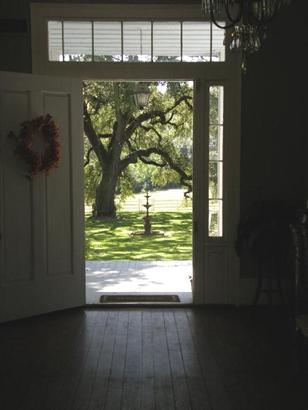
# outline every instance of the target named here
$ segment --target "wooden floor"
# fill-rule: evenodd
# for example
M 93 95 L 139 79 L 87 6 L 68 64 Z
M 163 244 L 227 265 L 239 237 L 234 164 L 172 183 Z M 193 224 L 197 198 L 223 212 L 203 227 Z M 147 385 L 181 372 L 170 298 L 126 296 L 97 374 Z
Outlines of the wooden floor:
M 291 341 L 282 318 L 270 311 L 245 309 L 208 307 L 201 309 L 161 309 L 111 309 L 107 310 L 79 309 L 6 324 L 0 326 L 0 410 L 91 409 L 132 409 L 235 410 L 261 410 L 308 410 L 307 396 L 294 375 L 293 359 Z

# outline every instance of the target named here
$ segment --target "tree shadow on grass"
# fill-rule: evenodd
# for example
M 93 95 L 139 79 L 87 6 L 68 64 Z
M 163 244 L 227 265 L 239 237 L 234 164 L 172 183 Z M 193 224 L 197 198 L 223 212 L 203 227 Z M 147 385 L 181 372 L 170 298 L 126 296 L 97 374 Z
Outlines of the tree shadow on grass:
M 189 212 L 158 212 L 152 214 L 152 218 L 153 230 L 163 231 L 165 236 L 153 236 L 149 237 L 140 235 L 130 235 L 130 233 L 143 231 L 143 213 L 129 212 L 121 213 L 121 218 L 114 220 L 108 220 L 104 221 L 91 219 L 86 221 L 86 226 L 87 260 L 121 260 L 125 259 L 136 260 L 187 260 L 192 258 L 192 214 Z

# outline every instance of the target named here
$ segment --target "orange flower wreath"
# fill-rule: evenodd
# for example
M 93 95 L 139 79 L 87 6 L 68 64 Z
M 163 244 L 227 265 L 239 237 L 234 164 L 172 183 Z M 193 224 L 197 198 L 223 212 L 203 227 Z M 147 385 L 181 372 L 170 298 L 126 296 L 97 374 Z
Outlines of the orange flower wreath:
M 58 141 L 59 135 L 58 128 L 50 114 L 46 114 L 22 123 L 18 139 L 18 144 L 15 151 L 28 165 L 30 175 L 33 176 L 43 172 L 47 175 L 51 169 L 57 167 L 60 156 L 60 145 Z M 45 144 L 45 148 L 43 152 L 36 152 L 33 148 L 33 138 L 35 133 L 39 133 L 43 138 Z

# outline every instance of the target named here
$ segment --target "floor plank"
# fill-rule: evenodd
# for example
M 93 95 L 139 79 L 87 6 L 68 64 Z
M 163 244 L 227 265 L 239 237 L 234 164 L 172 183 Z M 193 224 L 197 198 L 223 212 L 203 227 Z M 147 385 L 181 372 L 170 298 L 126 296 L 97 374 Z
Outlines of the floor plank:
M 98 365 L 101 355 L 106 332 L 106 324 L 108 320 L 108 311 L 106 315 L 98 315 L 99 317 L 97 321 L 94 333 L 92 342 L 88 352 L 87 358 L 85 363 L 77 386 L 75 392 L 72 406 L 71 407 L 75 410 L 83 410 L 88 408 L 90 402 L 95 379 Z
M 210 398 L 208 392 L 208 388 L 204 377 L 203 376 L 202 369 L 200 365 L 198 354 L 195 348 L 187 317 L 185 311 L 179 310 L 174 313 L 177 330 L 180 343 L 184 367 L 187 378 L 192 404 L 192 408 L 196 410 L 201 408 L 204 410 L 211 410 Z
M 147 309 L 142 311 L 142 389 L 141 410 L 155 410 L 154 384 L 154 354 L 153 339 L 152 314 L 152 309 Z
M 294 347 L 289 322 L 279 310 L 220 307 L 189 308 L 167 308 L 78 309 L 0 325 L 0 410 L 107 410 L 190 410 L 308 410 L 308 399 L 306 380 L 298 378 L 294 370 Z
M 106 401 L 104 409 L 109 410 L 114 410 L 121 409 L 122 398 L 123 388 L 123 381 L 124 371 L 126 363 L 127 351 L 128 323 L 129 311 L 123 311 L 119 316 L 116 332 L 111 366 L 110 375 L 108 382 L 108 385 Z
M 138 311 L 129 311 L 129 317 L 127 339 L 127 345 L 126 360 L 124 372 L 123 389 L 122 403 L 121 408 L 124 409 L 141 409 L 142 393 L 142 320 L 142 312 Z
M 153 310 L 151 321 L 153 329 L 153 341 L 154 363 L 154 396 L 156 408 L 162 410 L 171 410 L 175 408 L 173 389 L 168 349 L 163 316 L 163 312 L 159 310 Z
M 112 366 L 112 361 L 114 354 L 115 341 L 119 318 L 119 312 L 117 311 L 103 312 L 102 311 L 103 315 L 108 314 L 108 319 L 106 323 L 105 336 L 102 347 L 96 371 L 95 379 L 93 385 L 91 398 L 88 406 L 89 410 L 96 410 L 104 408 L 106 402 L 108 387 Z
M 195 347 L 198 352 L 198 356 L 200 363 L 210 395 L 210 399 L 213 410 L 231 410 L 230 401 L 227 395 L 225 387 L 221 373 L 221 369 L 218 365 L 213 350 L 209 344 L 208 335 L 204 328 L 204 323 L 199 317 L 197 312 L 192 312 L 188 310 L 186 312 Z
M 183 360 L 183 356 L 177 330 L 177 328 L 173 312 L 168 311 L 164 313 L 165 329 L 166 333 L 169 356 L 172 378 L 173 387 L 174 393 L 175 405 L 176 409 L 180 410 L 187 410 L 192 409 L 191 400 L 189 389 L 189 385 L 187 376 L 185 370 Z

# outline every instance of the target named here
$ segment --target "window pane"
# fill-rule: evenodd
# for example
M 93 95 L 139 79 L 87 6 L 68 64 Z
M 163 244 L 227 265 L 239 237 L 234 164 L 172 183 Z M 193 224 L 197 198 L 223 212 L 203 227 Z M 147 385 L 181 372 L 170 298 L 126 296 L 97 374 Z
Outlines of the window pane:
M 64 61 L 92 61 L 92 26 L 91 22 L 68 21 L 64 21 Z
M 209 223 L 208 227 L 209 231 L 209 236 L 212 237 L 219 237 L 223 236 L 223 201 L 221 200 L 210 200 L 209 203 Z
M 222 224 L 223 220 L 223 158 L 223 135 L 224 131 L 223 122 L 223 86 L 209 86 L 209 117 L 210 121 L 209 130 L 209 151 L 208 188 L 209 208 L 208 219 L 209 227 L 208 225 L 209 232 L 208 233 L 210 237 L 215 236 L 215 237 L 222 236 L 223 226 Z
M 211 35 L 210 30 L 210 22 L 183 22 L 183 53 L 182 60 L 186 62 L 195 62 L 210 61 L 210 55 L 211 51 L 210 42 Z
M 63 61 L 62 39 L 62 22 L 60 21 L 49 21 L 48 24 L 49 56 L 49 61 Z
M 216 124 L 223 124 L 223 87 L 221 86 L 211 86 L 210 89 L 210 123 L 211 125 Z
M 225 35 L 225 30 L 220 29 L 213 24 L 212 25 L 212 61 L 225 61 L 225 47 L 224 43 Z M 226 24 L 224 22 L 220 22 L 221 26 L 222 25 Z
M 121 22 L 94 22 L 94 61 L 98 61 L 102 62 L 107 61 L 122 61 L 121 38 Z
M 123 41 L 124 45 L 123 58 L 124 61 L 151 61 L 151 22 L 123 22 Z
M 213 125 L 208 128 L 210 128 L 209 133 L 209 159 L 212 160 L 222 160 L 223 158 L 223 126 L 217 125 Z
M 209 165 L 209 198 L 214 199 L 222 199 L 223 192 L 222 191 L 223 184 L 222 175 L 222 162 L 210 162 Z
M 117 61 L 164 62 L 192 62 L 225 61 L 224 30 L 219 29 L 211 23 L 203 21 L 157 21 L 153 22 L 149 21 L 93 21 L 48 21 L 49 61 L 88 61 L 109 62 Z
M 160 62 L 172 62 L 181 61 L 181 27 L 180 22 L 153 22 L 153 61 Z

